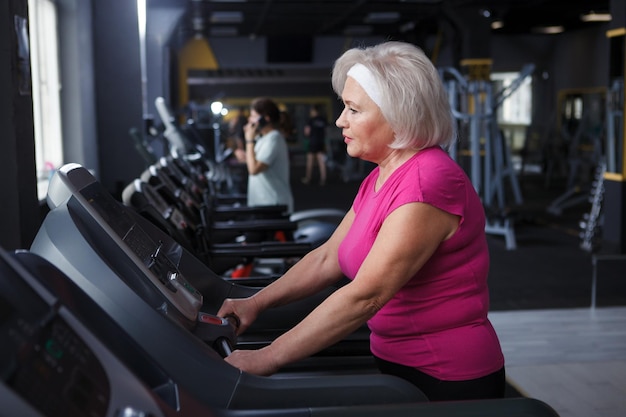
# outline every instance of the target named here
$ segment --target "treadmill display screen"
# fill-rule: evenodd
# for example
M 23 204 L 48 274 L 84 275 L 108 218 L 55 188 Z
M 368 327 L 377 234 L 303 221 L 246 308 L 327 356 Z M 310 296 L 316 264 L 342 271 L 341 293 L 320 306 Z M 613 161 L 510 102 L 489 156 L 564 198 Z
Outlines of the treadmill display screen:
M 160 245 L 153 241 L 150 236 L 141 229 L 125 211 L 124 207 L 117 203 L 108 193 L 104 193 L 100 191 L 100 187 L 98 183 L 94 183 L 82 189 L 81 193 L 84 197 L 113 230 L 124 242 L 133 253 L 148 267 L 152 265 L 159 254 L 160 249 Z
M 119 237 L 124 238 L 131 229 L 135 226 L 135 222 L 128 216 L 123 207 L 119 204 L 107 193 L 102 193 L 98 183 L 94 183 L 80 190 L 83 196 L 106 222 L 116 233 Z M 143 244 L 147 244 L 151 243 L 149 237 L 145 236 Z
M 65 322 L 59 318 L 55 318 L 38 332 L 31 340 L 20 347 L 17 361 L 19 366 L 12 382 L 13 388 L 25 399 L 47 415 L 79 416 L 105 416 L 110 398 L 110 387 L 104 370 L 91 351 Z
M 198 311 L 202 304 L 202 295 L 191 285 L 187 281 L 178 269 L 176 265 L 168 256 L 161 241 L 156 242 L 133 218 L 127 211 L 125 207 L 115 200 L 108 192 L 104 191 L 99 183 L 95 182 L 84 187 L 79 191 L 82 196 L 104 221 L 123 242 L 130 251 L 137 256 L 142 264 L 150 271 L 151 279 L 162 295 L 166 296 L 173 305 L 191 321 L 195 322 Z M 157 285 L 157 279 L 161 285 Z
M 16 393 L 34 407 L 48 416 L 60 416 L 75 417 L 90 416 L 97 417 L 106 415 L 110 396 L 110 387 L 108 378 L 102 366 L 92 351 L 65 321 L 50 309 L 48 305 L 20 282 L 16 280 L 8 281 L 11 276 L 4 273 L 2 285 L 11 285 L 10 291 L 15 298 L 13 304 L 6 298 L 0 296 L 0 367 L 2 378 Z

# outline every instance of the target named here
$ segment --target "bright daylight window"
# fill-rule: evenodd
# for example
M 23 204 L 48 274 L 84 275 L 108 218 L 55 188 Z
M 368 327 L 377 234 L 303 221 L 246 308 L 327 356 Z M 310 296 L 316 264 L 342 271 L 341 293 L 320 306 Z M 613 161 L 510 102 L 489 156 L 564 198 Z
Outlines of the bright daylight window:
M 498 110 L 498 124 L 523 125 L 531 125 L 532 86 L 532 78 L 527 76 L 513 93 L 507 98 L 503 102 Z M 494 73 L 490 76 L 494 83 L 496 93 L 502 91 L 510 86 L 519 78 L 520 74 L 516 72 L 507 72 L 503 73 Z
M 60 90 L 57 39 L 57 27 L 56 6 L 53 0 L 29 0 L 29 33 L 31 53 L 32 91 L 37 179 L 39 200 L 44 199 L 47 192 L 48 181 L 53 171 L 61 165 L 63 160 L 60 106 Z
M 498 125 L 503 133 L 509 148 L 515 156 L 525 145 L 528 127 L 531 123 L 532 105 L 532 77 L 527 76 L 519 83 L 520 73 L 516 72 L 506 72 L 502 73 L 492 73 L 491 77 L 496 95 L 504 94 L 505 98 L 496 110 Z

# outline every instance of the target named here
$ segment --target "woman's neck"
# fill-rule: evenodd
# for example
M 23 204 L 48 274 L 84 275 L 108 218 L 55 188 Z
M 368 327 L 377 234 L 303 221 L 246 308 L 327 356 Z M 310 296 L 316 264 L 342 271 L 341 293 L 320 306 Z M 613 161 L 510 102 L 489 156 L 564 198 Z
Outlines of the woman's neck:
M 259 131 L 260 135 L 264 136 L 265 135 L 275 129 L 272 125 L 266 125 Z
M 412 157 L 420 151 L 413 149 L 404 149 L 402 150 L 393 150 L 388 156 L 385 160 L 378 164 L 379 168 L 379 174 L 378 178 L 376 182 L 376 189 L 378 190 L 395 171 L 398 168 L 402 165 Z

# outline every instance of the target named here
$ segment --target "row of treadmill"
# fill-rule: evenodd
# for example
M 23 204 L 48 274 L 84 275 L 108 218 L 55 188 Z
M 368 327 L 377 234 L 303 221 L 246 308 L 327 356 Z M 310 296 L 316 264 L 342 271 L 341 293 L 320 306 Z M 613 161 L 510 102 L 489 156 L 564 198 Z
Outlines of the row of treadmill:
M 256 349 L 266 345 L 301 320 L 337 288 L 332 287 L 296 303 L 263 312 L 244 335 L 236 336 L 233 322 L 215 315 L 225 298 L 247 297 L 277 278 L 300 257 L 327 239 L 336 223 L 333 210 L 286 215 L 284 207 L 251 208 L 210 188 L 210 173 L 195 161 L 170 159 L 158 162 L 125 189 L 121 201 L 112 196 L 87 169 L 77 164 L 65 164 L 52 176 L 47 197 L 49 211 L 29 249 L 11 252 L 0 249 L 0 365 L 0 416 L 72 417 L 245 416 L 371 416 L 400 417 L 408 416 L 559 417 L 550 406 L 536 399 L 520 397 L 495 400 L 430 402 L 417 387 L 399 378 L 378 373 L 369 350 L 369 330 L 365 326 L 319 354 L 289 366 L 269 378 L 252 375 L 231 366 L 223 359 L 234 349 Z
M 169 157 L 161 157 L 158 162 L 150 166 L 124 189 L 121 201 L 158 226 L 218 274 L 233 278 L 250 278 L 265 275 L 280 275 L 297 259 L 325 241 L 332 233 L 345 213 L 337 209 L 321 209 L 287 213 L 287 205 L 278 205 L 247 207 L 245 194 L 221 193 L 218 185 L 223 180 L 210 177 L 219 175 L 220 167 L 205 164 L 200 160 L 191 161 L 186 158 Z

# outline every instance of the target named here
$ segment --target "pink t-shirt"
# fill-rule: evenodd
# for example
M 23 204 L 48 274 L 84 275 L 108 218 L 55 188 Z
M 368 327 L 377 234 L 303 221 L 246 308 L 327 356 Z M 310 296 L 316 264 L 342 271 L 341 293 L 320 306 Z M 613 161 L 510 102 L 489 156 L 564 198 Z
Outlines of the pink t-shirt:
M 435 147 L 422 150 L 398 168 L 377 192 L 373 189 L 380 171 L 376 167 L 363 182 L 353 204 L 356 215 L 352 226 L 339 249 L 339 262 L 344 275 L 353 280 L 368 254 L 386 217 L 401 205 L 414 202 L 427 203 L 460 217 L 460 224 L 456 234 L 441 244 L 432 256 L 421 269 L 368 323 L 371 330 L 370 340 L 372 353 L 385 360 L 416 368 L 425 373 L 442 380 L 464 380 L 478 378 L 499 370 L 505 363 L 496 333 L 487 318 L 489 299 L 487 283 L 489 256 L 485 233 L 485 216 L 483 206 L 468 177 L 456 162 L 441 148 Z

